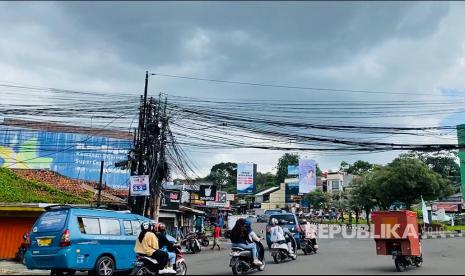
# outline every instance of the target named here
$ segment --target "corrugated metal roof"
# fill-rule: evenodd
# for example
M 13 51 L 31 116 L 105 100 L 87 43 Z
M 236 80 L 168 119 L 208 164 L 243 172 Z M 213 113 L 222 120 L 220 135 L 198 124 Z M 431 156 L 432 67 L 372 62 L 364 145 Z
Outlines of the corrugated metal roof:
M 266 194 L 271 193 L 280 189 L 280 187 L 274 187 L 270 188 L 256 194 L 254 195 L 257 196 L 261 196 Z

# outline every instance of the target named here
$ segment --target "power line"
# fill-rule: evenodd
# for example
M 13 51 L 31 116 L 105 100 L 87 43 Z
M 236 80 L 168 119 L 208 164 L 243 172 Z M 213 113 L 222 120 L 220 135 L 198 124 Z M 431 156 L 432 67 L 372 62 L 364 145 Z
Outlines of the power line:
M 401 92 L 382 91 L 370 90 L 365 90 L 343 89 L 332 88 L 314 87 L 309 87 L 288 85 L 270 84 L 254 82 L 231 81 L 225 80 L 214 79 L 194 77 L 183 76 L 160 73 L 151 73 L 151 75 L 165 77 L 183 79 L 202 81 L 231 84 L 243 85 L 264 87 L 281 88 L 287 89 L 306 90 L 316 91 L 335 92 L 363 93 L 364 94 L 380 94 L 403 95 L 414 95 L 433 96 L 437 95 L 430 93 Z

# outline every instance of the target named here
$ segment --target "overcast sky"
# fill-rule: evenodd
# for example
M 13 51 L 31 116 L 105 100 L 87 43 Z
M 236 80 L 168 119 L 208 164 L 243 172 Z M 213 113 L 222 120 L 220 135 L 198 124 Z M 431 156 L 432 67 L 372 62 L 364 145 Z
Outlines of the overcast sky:
M 465 91 L 465 3 L 429 2 L 282 2 L 34 2 L 0 2 L 0 81 L 7 81 L 79 90 L 142 93 L 145 70 L 168 74 L 241 81 L 325 87 L 431 93 L 432 97 L 415 95 L 402 97 L 403 99 L 422 100 L 427 99 L 450 100 L 451 91 L 459 94 Z M 170 95 L 202 97 L 256 99 L 302 99 L 373 100 L 382 101 L 399 99 L 399 95 L 370 96 L 350 93 L 328 94 L 302 91 L 227 85 L 157 77 L 152 77 L 149 86 L 150 93 L 166 92 Z M 214 164 L 222 161 L 245 162 L 256 162 L 260 171 L 271 171 L 282 153 L 253 150 L 230 150 L 226 151 L 192 151 L 191 155 L 203 174 Z M 342 160 L 353 161 L 363 159 L 378 163 L 387 163 L 398 153 L 341 156 L 307 153 L 308 157 L 315 158 L 323 169 L 336 169 Z M 399 118 L 396 123 L 408 125 L 458 123 L 461 116 L 452 115 L 433 118 Z

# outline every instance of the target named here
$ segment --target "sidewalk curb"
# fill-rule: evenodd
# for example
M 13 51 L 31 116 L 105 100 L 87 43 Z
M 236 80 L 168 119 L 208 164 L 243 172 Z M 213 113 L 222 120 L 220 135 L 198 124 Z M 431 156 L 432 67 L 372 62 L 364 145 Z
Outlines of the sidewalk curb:
M 431 234 L 423 235 L 422 238 L 425 239 L 436 239 L 453 238 L 459 238 L 465 237 L 465 233 L 450 233 L 446 234 Z

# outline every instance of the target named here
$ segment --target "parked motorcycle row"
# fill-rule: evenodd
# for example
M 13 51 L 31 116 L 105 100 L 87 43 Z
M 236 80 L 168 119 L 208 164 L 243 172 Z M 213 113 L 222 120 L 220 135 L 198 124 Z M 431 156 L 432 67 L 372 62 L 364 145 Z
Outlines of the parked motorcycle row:
M 259 259 L 262 264 L 261 266 L 256 266 L 253 262 L 252 252 L 238 247 L 232 247 L 230 266 L 234 275 L 245 274 L 255 271 L 264 271 L 266 266 L 265 257 L 265 250 L 263 244 L 260 242 L 255 242 L 258 250 Z M 286 242 L 278 242 L 272 244 L 270 250 L 271 256 L 276 264 L 296 260 L 297 258 L 297 243 L 292 234 L 288 233 Z M 314 241 L 306 239 L 302 239 L 300 243 L 300 248 L 305 255 L 316 254 L 318 249 L 318 245 L 314 244 Z M 289 251 L 288 241 L 290 242 L 293 248 L 292 252 Z

